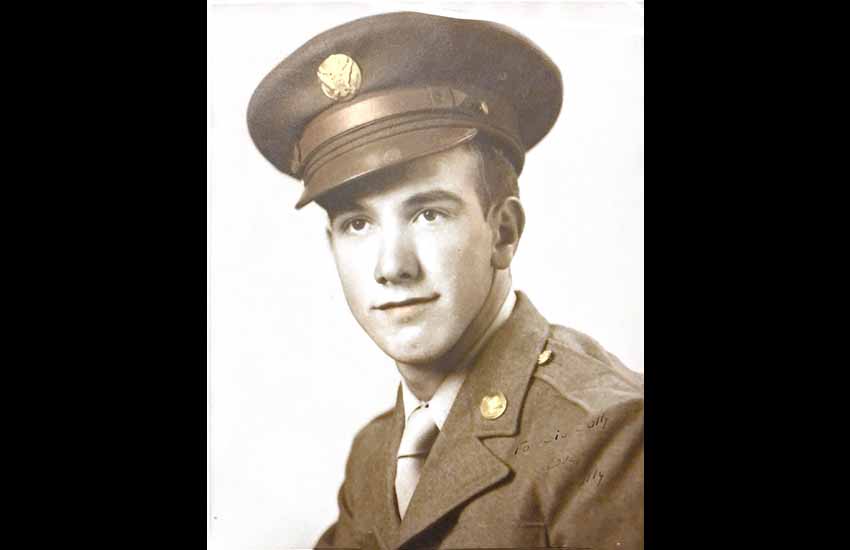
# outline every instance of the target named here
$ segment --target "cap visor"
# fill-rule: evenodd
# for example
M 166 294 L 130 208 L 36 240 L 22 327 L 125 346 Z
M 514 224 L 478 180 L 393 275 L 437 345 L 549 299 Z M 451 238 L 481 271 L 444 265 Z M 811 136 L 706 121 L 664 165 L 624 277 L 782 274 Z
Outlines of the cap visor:
M 360 145 L 347 149 L 343 152 L 333 151 L 318 160 L 315 167 L 310 167 L 304 191 L 294 208 L 299 209 L 319 197 L 344 185 L 349 185 L 361 178 L 387 168 L 421 157 L 446 150 L 471 140 L 478 132 L 477 128 L 463 127 L 439 126 L 435 127 L 414 129 L 382 137 L 371 136 Z

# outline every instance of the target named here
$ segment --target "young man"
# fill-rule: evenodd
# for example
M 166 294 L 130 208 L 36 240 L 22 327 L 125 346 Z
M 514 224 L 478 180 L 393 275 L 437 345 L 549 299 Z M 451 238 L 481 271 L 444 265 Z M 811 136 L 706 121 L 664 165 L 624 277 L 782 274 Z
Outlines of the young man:
M 256 89 L 247 113 L 250 132 L 261 153 L 282 171 L 306 182 L 297 209 L 315 200 L 327 211 L 329 240 L 350 311 L 369 336 L 396 364 L 402 379 L 395 408 L 373 419 L 354 439 L 339 496 L 339 520 L 319 539 L 317 547 L 506 547 L 643 548 L 643 380 L 585 334 L 546 322 L 525 294 L 513 291 L 510 270 L 526 220 L 516 184 L 527 151 L 549 131 L 561 109 L 561 74 L 547 56 L 525 38 L 498 24 L 409 13 L 395 13 L 360 19 L 314 37 L 274 69 Z

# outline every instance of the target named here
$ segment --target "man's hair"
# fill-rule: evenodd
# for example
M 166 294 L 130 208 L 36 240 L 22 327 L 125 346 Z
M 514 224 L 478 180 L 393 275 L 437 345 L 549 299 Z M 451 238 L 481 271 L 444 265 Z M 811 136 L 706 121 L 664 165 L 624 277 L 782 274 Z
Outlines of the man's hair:
M 471 141 L 460 146 L 471 152 L 477 160 L 477 167 L 479 176 L 476 181 L 475 191 L 485 218 L 491 207 L 501 203 L 510 196 L 519 197 L 518 178 L 514 167 L 500 147 L 495 143 L 480 135 Z M 346 186 L 316 199 L 317 203 L 328 212 L 329 216 L 358 192 L 356 187 Z M 383 176 L 391 175 L 393 170 L 403 170 L 403 165 L 387 169 Z M 367 182 L 367 185 L 380 184 L 381 179 L 374 182 Z M 384 179 L 392 182 L 392 176 Z
M 515 169 L 502 150 L 494 143 L 485 138 L 477 137 L 466 145 L 478 158 L 479 178 L 475 189 L 483 212 L 486 218 L 491 206 L 500 204 L 509 197 L 519 197 L 518 177 Z

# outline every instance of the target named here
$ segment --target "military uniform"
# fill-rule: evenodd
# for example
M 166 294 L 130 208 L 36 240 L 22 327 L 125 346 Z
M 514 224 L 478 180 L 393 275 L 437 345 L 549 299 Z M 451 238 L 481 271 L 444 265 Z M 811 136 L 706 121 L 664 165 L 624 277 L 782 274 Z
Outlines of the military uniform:
M 634 549 L 643 547 L 643 377 L 627 368 L 589 337 L 570 329 L 548 323 L 520 291 L 512 316 L 494 335 L 476 359 L 427 458 L 421 478 L 403 520 L 399 520 L 393 489 L 397 449 L 404 425 L 401 389 L 395 408 L 372 420 L 355 438 L 346 467 L 346 478 L 338 494 L 339 520 L 323 534 L 316 547 L 409 548 L 516 548 L 556 546 L 595 549 Z M 482 401 L 500 393 L 504 397 L 505 409 L 497 418 L 489 419 L 482 414 Z
M 338 498 L 339 520 L 321 536 L 317 546 L 379 548 L 546 547 L 633 549 L 643 547 L 643 380 L 585 335 L 547 322 L 520 292 L 513 310 L 474 359 L 451 406 L 417 473 L 415 488 L 400 518 L 396 472 L 406 420 L 401 388 L 395 408 L 371 421 L 354 439 Z M 502 25 L 413 13 L 392 13 L 360 19 L 319 34 L 289 56 L 264 78 L 251 99 L 247 115 L 250 134 L 261 153 L 280 171 L 305 182 L 297 209 L 371 173 L 464 144 L 480 136 L 495 146 L 520 175 L 526 153 L 548 133 L 560 112 L 563 90 L 560 72 L 544 52 L 523 36 Z

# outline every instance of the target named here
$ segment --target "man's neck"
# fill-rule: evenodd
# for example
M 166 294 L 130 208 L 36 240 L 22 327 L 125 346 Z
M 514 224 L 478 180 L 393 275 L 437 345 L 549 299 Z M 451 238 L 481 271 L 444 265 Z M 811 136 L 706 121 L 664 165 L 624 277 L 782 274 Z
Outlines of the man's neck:
M 468 365 L 473 358 L 488 331 L 496 320 L 511 291 L 512 283 L 509 270 L 498 270 L 495 275 L 492 287 L 479 313 L 450 351 L 433 363 L 413 365 L 395 362 L 407 386 L 420 401 L 429 401 L 449 373 Z

